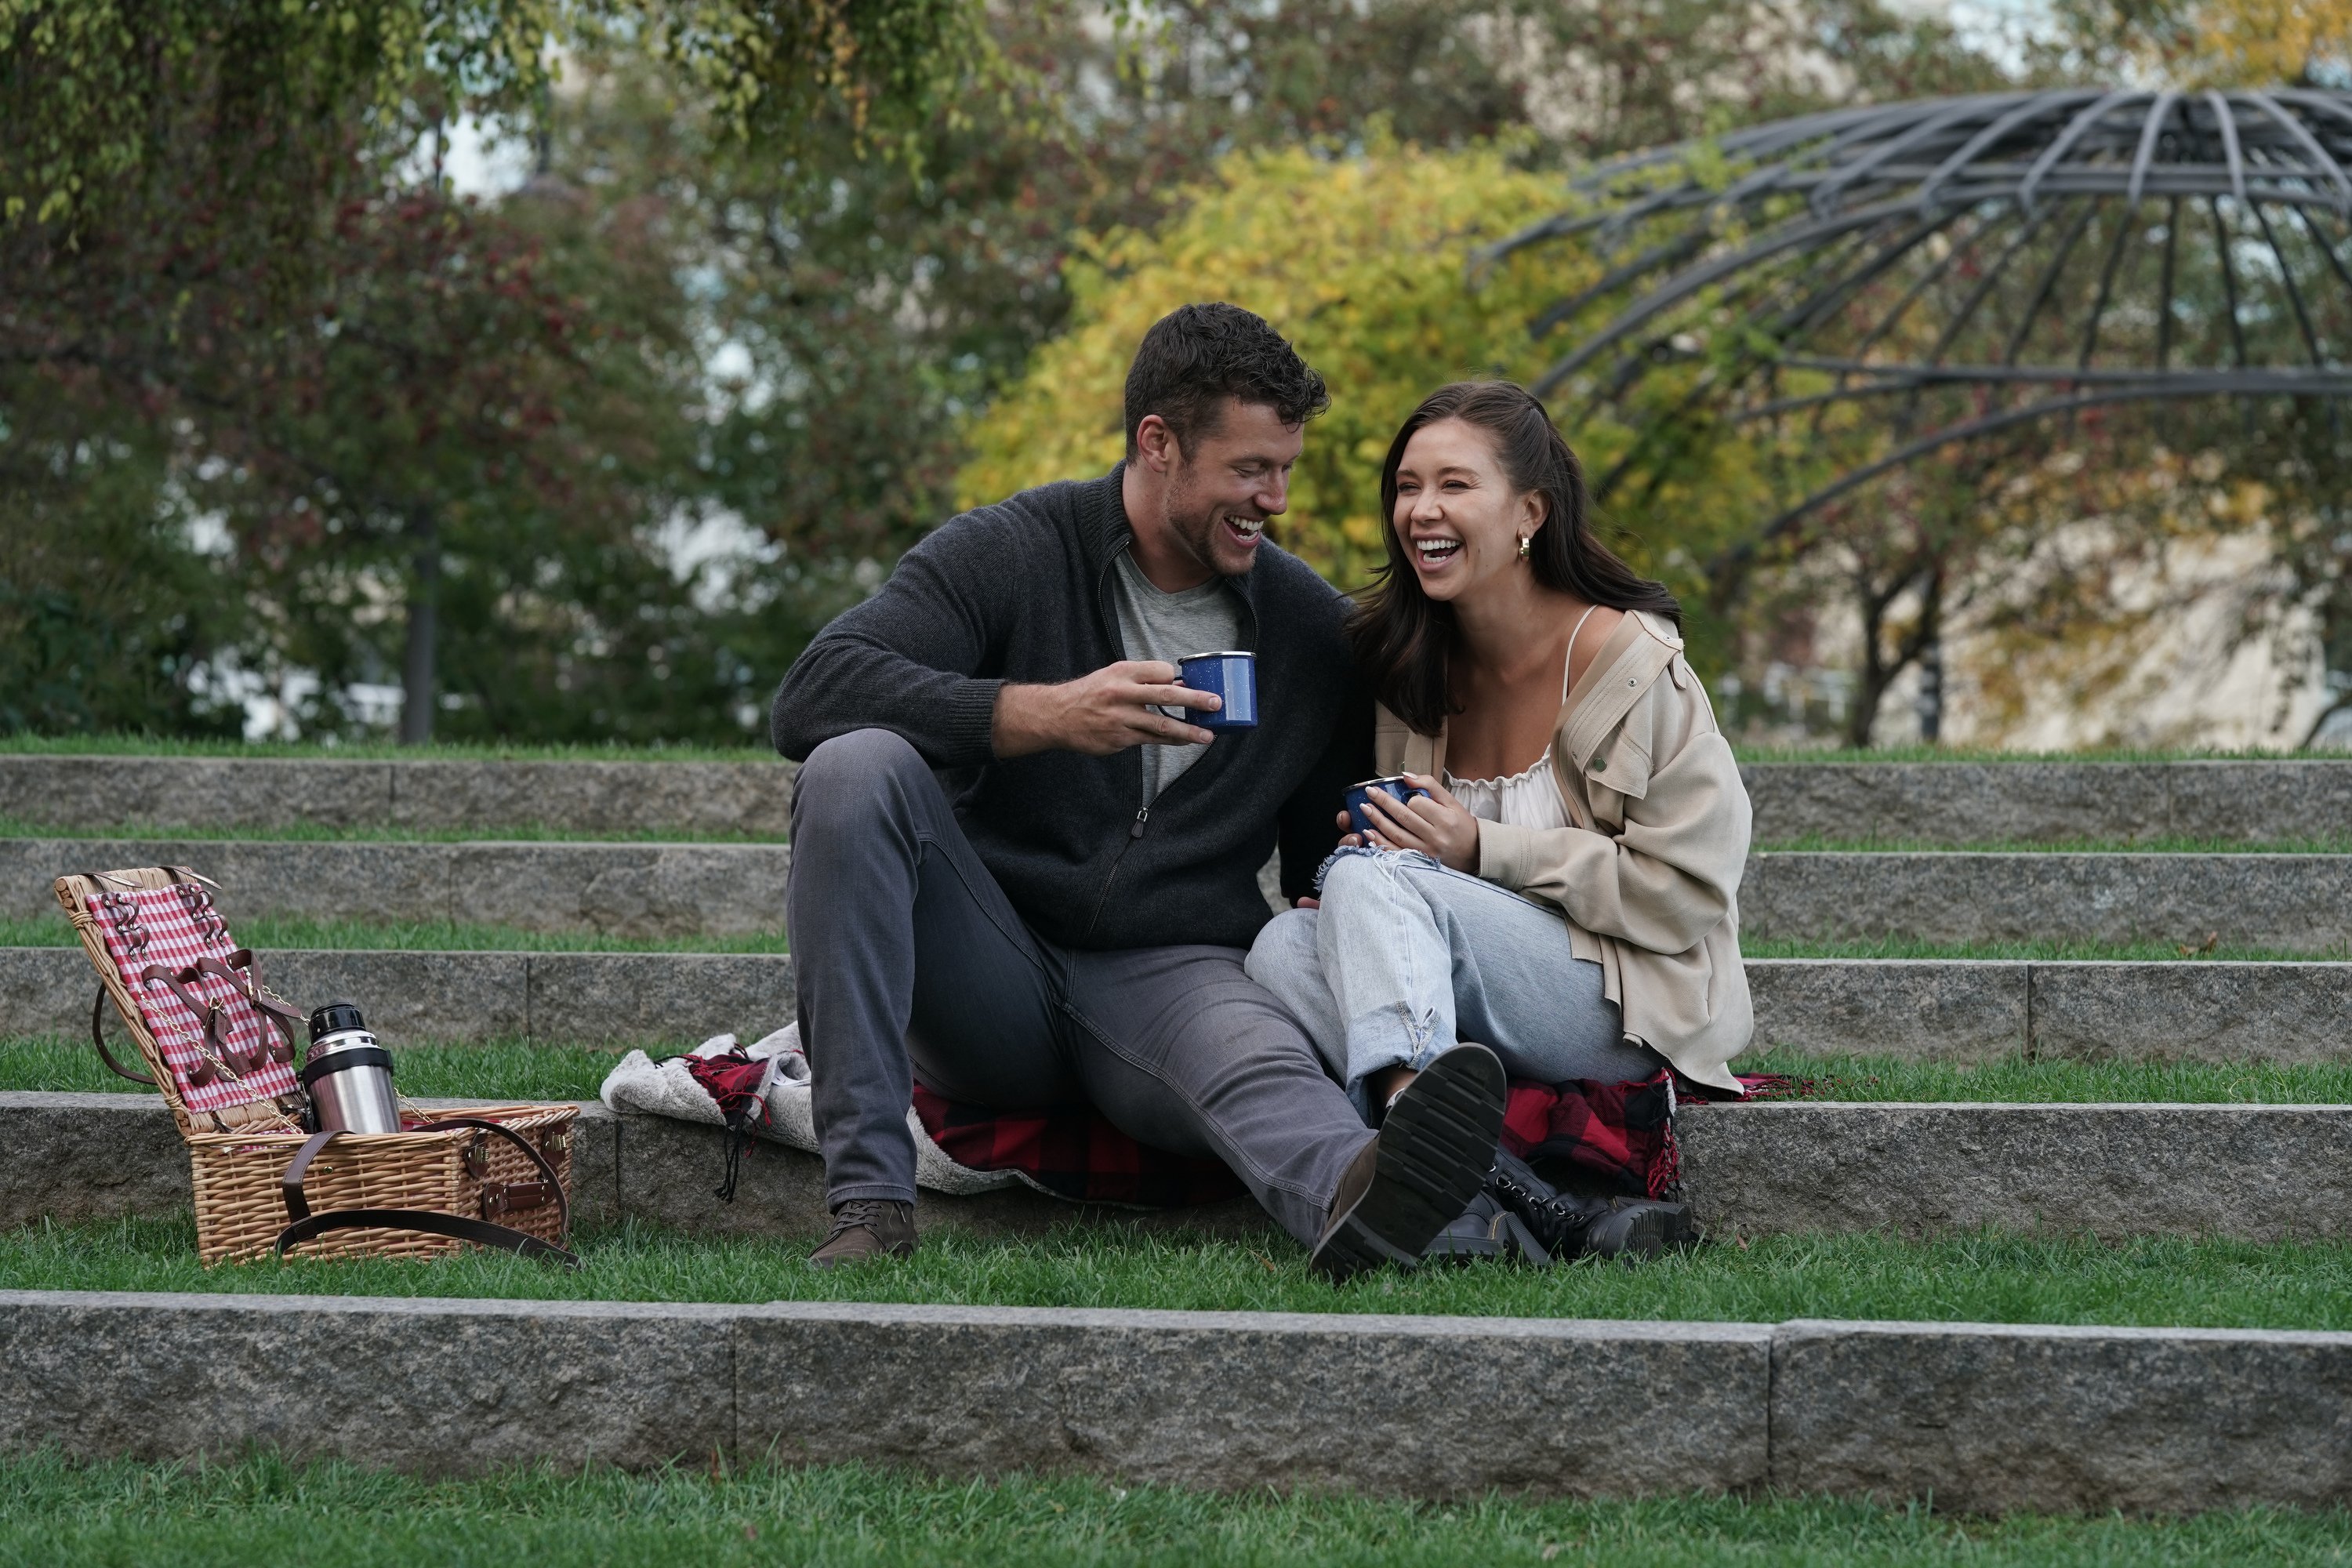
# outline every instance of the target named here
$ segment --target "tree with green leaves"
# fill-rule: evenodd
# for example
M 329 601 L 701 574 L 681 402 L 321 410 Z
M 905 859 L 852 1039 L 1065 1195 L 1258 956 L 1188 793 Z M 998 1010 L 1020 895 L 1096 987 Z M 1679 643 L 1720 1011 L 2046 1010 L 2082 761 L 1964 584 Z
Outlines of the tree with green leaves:
M 363 0 L 289 6 L 268 0 L 0 0 L 0 472 L 65 465 L 66 480 L 1 498 L 14 545 L 4 633 L 51 697 L 0 714 L 10 726 L 89 721 L 180 727 L 197 721 L 191 672 L 209 661 L 318 672 L 332 693 L 392 654 L 408 691 L 404 735 L 430 734 L 446 674 L 474 668 L 459 697 L 497 732 L 641 733 L 677 707 L 659 689 L 692 607 L 649 537 L 680 497 L 698 368 L 685 343 L 671 252 L 630 242 L 612 214 L 475 210 L 409 170 L 420 137 L 462 113 L 525 125 L 546 110 L 551 59 L 619 45 L 659 63 L 669 87 L 746 160 L 804 152 L 815 122 L 837 121 L 858 154 L 897 153 L 996 62 L 977 0 Z M 634 689 L 625 700 L 564 700 L 583 665 Z M 158 563 L 139 595 L 99 592 L 110 561 Z M 226 563 L 190 548 L 191 518 L 225 525 L 235 553 Z M 107 658 L 56 657 L 63 624 Z M 50 415 L 71 409 L 87 422 L 41 446 Z M 47 408 L 17 403 L 69 383 L 77 398 Z M 175 582 L 189 599 L 167 615 L 156 601 Z

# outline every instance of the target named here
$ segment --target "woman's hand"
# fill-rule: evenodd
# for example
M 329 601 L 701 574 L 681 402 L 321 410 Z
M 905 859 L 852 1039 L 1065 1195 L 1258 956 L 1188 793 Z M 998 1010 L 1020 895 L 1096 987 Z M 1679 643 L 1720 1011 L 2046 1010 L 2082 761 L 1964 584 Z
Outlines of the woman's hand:
M 1435 777 L 1405 773 L 1407 784 L 1428 794 L 1399 803 L 1383 789 L 1369 793 L 1366 809 L 1375 826 L 1370 841 L 1382 847 L 1419 850 L 1452 869 L 1475 873 L 1478 860 L 1478 821 Z

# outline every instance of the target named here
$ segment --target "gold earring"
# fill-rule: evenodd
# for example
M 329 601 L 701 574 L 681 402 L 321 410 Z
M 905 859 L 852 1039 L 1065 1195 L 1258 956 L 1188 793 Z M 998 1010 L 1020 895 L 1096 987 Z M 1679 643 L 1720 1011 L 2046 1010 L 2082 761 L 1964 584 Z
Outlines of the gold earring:
M 1517 555 L 1520 560 L 1527 560 L 1530 557 L 1531 535 L 1519 538 L 1517 549 Z

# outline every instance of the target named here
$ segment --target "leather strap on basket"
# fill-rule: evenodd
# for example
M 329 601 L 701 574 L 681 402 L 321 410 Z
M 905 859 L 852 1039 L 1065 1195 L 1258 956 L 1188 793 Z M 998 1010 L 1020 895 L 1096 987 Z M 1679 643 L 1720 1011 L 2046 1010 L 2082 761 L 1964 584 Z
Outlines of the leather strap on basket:
M 485 1220 L 427 1210 L 355 1208 L 312 1215 L 303 1187 L 309 1167 L 320 1151 L 343 1132 L 336 1129 L 313 1134 L 297 1153 L 281 1178 L 281 1193 L 290 1222 L 278 1240 L 276 1251 L 282 1258 L 289 1248 L 331 1231 L 352 1228 L 405 1228 L 478 1243 L 524 1256 L 545 1258 L 571 1269 L 581 1267 L 576 1254 L 528 1233 Z M 540 1173 L 544 1188 L 558 1205 L 559 1237 L 569 1240 L 569 1204 L 557 1173 L 541 1152 L 512 1129 L 489 1119 L 459 1117 L 423 1124 L 412 1131 L 429 1131 L 468 1128 L 501 1136 L 522 1151 Z
M 372 1228 L 398 1229 L 444 1236 L 530 1257 L 544 1258 L 570 1270 L 583 1267 L 576 1254 L 523 1231 L 486 1221 L 453 1215 L 432 1210 L 359 1208 L 330 1211 L 308 1216 L 288 1226 L 278 1237 L 275 1250 L 281 1258 L 291 1248 L 335 1230 Z
M 267 1049 L 268 1058 L 290 1066 L 296 1055 L 294 1026 L 299 1024 L 308 1025 L 304 1016 L 290 1006 L 264 995 L 256 958 L 250 950 L 240 948 L 229 953 L 226 959 L 200 958 L 192 968 L 196 972 L 215 974 L 228 981 L 243 994 L 267 1025 L 275 1025 L 283 1044 Z
M 109 998 L 105 985 L 100 984 L 94 1003 L 91 1022 L 91 1036 L 97 1052 L 104 1065 L 117 1075 L 131 1081 L 152 1087 L 158 1083 L 153 1077 L 128 1071 L 118 1063 L 109 1051 L 102 1036 L 102 1023 L 105 1007 Z
M 206 956 L 176 972 L 159 964 L 147 966 L 138 976 L 143 984 L 163 984 L 202 1024 L 207 1057 L 190 1076 L 191 1087 L 199 1087 L 214 1075 L 206 1070 L 215 1062 L 237 1077 L 261 1070 L 270 1059 L 291 1065 L 296 1052 L 291 1025 L 301 1016 L 291 1008 L 262 995 L 251 950 L 238 948 L 224 960 Z M 282 1042 L 243 1052 L 232 1051 L 219 1033 L 224 1008 L 186 990 L 206 973 L 225 979 L 254 1005 L 266 1026 L 275 1026 Z

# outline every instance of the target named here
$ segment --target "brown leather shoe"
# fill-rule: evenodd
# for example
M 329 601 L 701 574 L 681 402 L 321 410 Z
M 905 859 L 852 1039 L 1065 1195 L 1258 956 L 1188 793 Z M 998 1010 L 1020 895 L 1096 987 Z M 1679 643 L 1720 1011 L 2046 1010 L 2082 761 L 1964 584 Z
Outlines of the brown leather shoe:
M 883 1256 L 909 1258 L 918 1246 L 912 1204 L 880 1199 L 850 1199 L 833 1211 L 833 1223 L 827 1237 L 807 1261 L 812 1268 L 827 1269 Z

